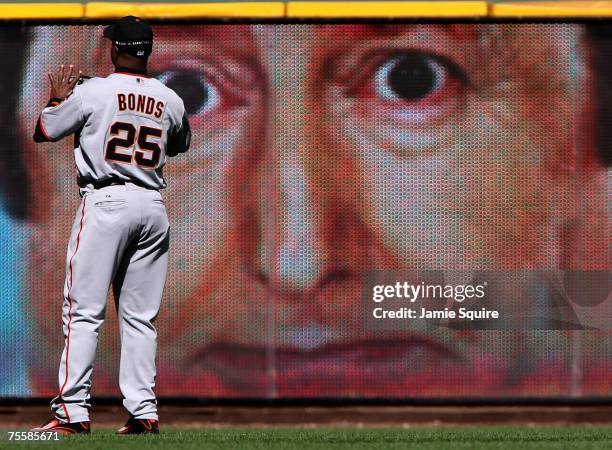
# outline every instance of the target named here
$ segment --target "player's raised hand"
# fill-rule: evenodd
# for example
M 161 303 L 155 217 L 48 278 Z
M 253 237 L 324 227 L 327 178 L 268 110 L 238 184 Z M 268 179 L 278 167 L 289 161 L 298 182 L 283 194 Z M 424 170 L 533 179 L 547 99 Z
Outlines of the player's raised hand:
M 74 65 L 66 66 L 62 64 L 59 69 L 57 77 L 54 77 L 49 71 L 48 75 L 50 82 L 51 93 L 50 98 L 64 99 L 71 93 L 82 74 L 80 70 L 77 75 L 75 72 Z

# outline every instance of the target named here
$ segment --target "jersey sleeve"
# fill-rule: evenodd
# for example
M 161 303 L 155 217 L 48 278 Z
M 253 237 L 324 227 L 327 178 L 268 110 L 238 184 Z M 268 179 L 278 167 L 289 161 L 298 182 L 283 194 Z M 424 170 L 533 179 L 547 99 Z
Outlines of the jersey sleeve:
M 182 120 L 181 123 L 173 127 L 169 130 L 167 148 L 166 152 L 168 156 L 173 157 L 181 153 L 184 153 L 189 149 L 191 140 L 191 131 L 186 112 L 183 112 Z
M 42 111 L 39 117 L 34 135 L 35 142 L 55 142 L 75 132 L 84 124 L 85 120 L 82 104 L 81 95 L 76 87 L 69 96 L 61 102 L 53 98 Z

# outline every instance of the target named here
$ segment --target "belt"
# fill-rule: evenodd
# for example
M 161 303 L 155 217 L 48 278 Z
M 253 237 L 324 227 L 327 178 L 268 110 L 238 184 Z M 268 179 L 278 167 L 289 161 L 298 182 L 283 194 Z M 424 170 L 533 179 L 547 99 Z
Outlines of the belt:
M 116 178 L 109 178 L 102 180 L 93 180 L 89 182 L 93 185 L 94 189 L 101 189 L 109 186 L 120 185 L 124 185 L 127 183 L 131 183 L 140 187 L 152 190 L 158 190 L 147 186 L 140 182 L 136 181 L 127 181 Z
M 93 184 L 94 189 L 99 189 L 115 185 L 125 185 L 125 181 L 117 179 L 111 178 L 103 180 L 95 180 L 91 181 L 92 186 Z

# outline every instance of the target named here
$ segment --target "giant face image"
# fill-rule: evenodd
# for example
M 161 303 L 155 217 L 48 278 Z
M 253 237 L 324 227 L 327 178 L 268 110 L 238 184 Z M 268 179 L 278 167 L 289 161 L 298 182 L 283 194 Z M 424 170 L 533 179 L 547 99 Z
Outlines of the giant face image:
M 169 161 L 165 196 L 172 226 L 171 263 L 159 320 L 158 394 L 238 397 L 511 395 L 519 393 L 564 395 L 571 370 L 570 351 L 577 336 L 566 332 L 424 331 L 406 325 L 402 330 L 374 331 L 364 328 L 360 302 L 361 274 L 372 269 L 596 269 L 609 268 L 608 221 L 605 170 L 597 158 L 592 127 L 595 113 L 589 52 L 582 27 L 573 25 L 248 25 L 157 26 L 150 71 L 183 96 L 194 133 L 191 152 Z M 37 351 L 29 369 L 36 394 L 54 393 L 61 346 L 60 313 L 66 242 L 78 201 L 70 141 L 34 147 L 24 138 L 40 187 L 36 207 L 41 218 L 34 231 L 30 261 L 30 311 Z M 105 76 L 112 68 L 100 27 L 36 28 L 20 107 L 23 133 L 30 136 L 38 111 L 46 100 L 45 73 L 53 63 L 74 63 L 88 75 Z M 113 310 L 109 307 L 94 374 L 94 393 L 115 394 L 118 340 Z M 588 358 L 608 366 L 612 358 L 588 340 L 603 342 L 607 336 L 583 334 Z M 595 364 L 587 381 L 595 393 L 610 387 Z

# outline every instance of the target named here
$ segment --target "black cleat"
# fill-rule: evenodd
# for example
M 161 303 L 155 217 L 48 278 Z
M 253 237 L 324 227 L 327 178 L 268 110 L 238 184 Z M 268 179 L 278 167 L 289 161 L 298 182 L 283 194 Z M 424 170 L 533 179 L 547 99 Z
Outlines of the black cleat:
M 33 432 L 56 432 L 63 435 L 78 434 L 90 434 L 90 422 L 88 421 L 68 423 L 70 422 L 62 422 L 56 418 L 52 418 L 43 424 L 29 430 Z
M 159 424 L 157 420 L 153 419 L 140 419 L 130 418 L 123 427 L 117 430 L 117 434 L 123 435 L 130 434 L 159 434 Z

